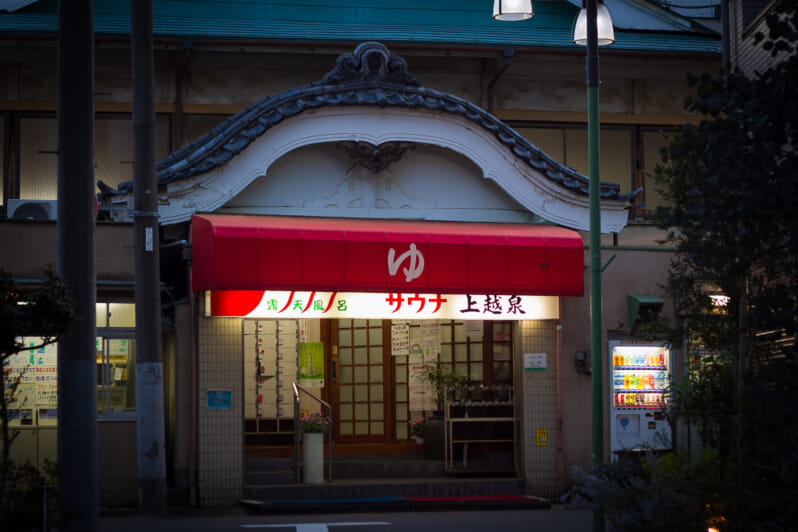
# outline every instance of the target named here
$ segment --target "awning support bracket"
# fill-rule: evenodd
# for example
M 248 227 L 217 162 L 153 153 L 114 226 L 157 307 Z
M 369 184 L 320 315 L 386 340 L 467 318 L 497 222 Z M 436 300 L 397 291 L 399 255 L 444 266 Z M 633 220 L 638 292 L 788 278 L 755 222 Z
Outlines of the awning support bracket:
M 601 269 L 602 274 L 614 260 L 616 258 L 616 254 L 613 254 L 608 260 L 602 268 Z

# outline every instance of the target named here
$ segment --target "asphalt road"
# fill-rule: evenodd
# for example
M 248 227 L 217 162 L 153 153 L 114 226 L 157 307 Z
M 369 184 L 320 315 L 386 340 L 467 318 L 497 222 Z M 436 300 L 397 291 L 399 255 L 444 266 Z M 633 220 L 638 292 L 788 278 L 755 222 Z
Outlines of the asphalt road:
M 485 531 L 587 532 L 592 530 L 592 514 L 589 510 L 556 508 L 551 510 L 469 510 L 424 512 L 320 514 L 300 515 L 248 515 L 239 511 L 221 512 L 187 512 L 159 517 L 151 517 L 135 515 L 101 517 L 99 531 L 142 532 L 177 531 L 274 532 L 403 532 Z

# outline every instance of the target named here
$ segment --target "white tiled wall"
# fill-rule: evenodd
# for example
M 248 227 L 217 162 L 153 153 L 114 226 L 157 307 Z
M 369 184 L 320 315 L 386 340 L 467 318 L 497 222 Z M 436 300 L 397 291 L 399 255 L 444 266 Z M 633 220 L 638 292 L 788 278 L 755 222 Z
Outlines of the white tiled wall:
M 241 498 L 243 483 L 243 367 L 242 324 L 239 318 L 203 318 L 199 318 L 198 358 L 199 419 L 198 434 L 199 455 L 198 460 L 198 478 L 200 502 L 201 506 L 212 506 L 234 504 Z M 233 393 L 231 409 L 208 409 L 207 404 L 207 393 L 215 390 L 229 390 Z
M 559 434 L 557 412 L 557 370 L 556 321 L 520 321 L 521 345 L 519 370 L 521 374 L 521 418 L 520 429 L 522 461 L 528 494 L 549 498 L 555 497 L 559 494 L 557 452 Z M 546 370 L 524 371 L 523 357 L 524 353 L 546 353 Z M 546 430 L 546 445 L 539 445 L 535 435 L 538 429 Z

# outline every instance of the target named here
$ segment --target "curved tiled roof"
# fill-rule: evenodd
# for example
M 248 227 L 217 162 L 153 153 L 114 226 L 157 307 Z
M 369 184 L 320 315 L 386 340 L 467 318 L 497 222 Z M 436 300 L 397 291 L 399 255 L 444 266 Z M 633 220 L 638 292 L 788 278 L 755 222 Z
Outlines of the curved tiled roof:
M 548 50 L 555 49 L 583 53 L 572 41 L 573 24 L 582 0 L 536 2 L 534 19 L 511 23 L 494 21 L 490 15 L 490 3 L 485 0 L 441 0 L 418 2 L 375 2 L 368 0 L 312 0 L 248 1 L 214 0 L 193 1 L 152 0 L 153 36 L 157 39 L 186 39 L 211 40 L 220 43 L 233 39 L 262 43 L 335 43 L 346 46 L 365 41 L 422 45 L 480 47 L 502 48 L 508 47 Z M 612 51 L 631 52 L 721 54 L 720 34 L 697 27 L 684 18 L 647 0 L 606 0 L 616 31 Z M 19 34 L 54 34 L 57 30 L 57 2 L 37 2 L 12 13 L 0 13 L 0 33 Z M 104 0 L 94 3 L 95 35 L 100 36 L 130 35 L 130 0 Z
M 157 167 L 158 184 L 162 186 L 209 172 L 229 161 L 270 128 L 305 111 L 322 107 L 343 106 L 397 107 L 455 114 L 490 132 L 517 157 L 549 179 L 569 190 L 588 196 L 588 178 L 554 160 L 507 125 L 484 110 L 463 99 L 450 94 L 420 86 L 419 82 L 409 71 L 403 58 L 391 54 L 382 43 L 367 42 L 359 45 L 354 52 L 339 56 L 334 69 L 320 81 L 286 91 L 259 101 L 226 120 L 203 136 L 158 162 Z M 613 183 L 601 183 L 601 195 L 603 199 L 630 200 L 637 191 L 620 195 L 618 185 Z M 133 187 L 133 181 L 123 182 L 116 191 L 100 181 L 99 185 L 104 197 L 130 193 Z

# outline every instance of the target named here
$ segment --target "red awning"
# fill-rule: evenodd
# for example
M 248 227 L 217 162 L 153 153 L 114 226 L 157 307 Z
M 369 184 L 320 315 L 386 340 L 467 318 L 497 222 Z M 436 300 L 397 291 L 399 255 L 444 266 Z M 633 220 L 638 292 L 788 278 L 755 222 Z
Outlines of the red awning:
M 258 216 L 220 215 L 195 215 L 192 219 L 193 266 L 192 287 L 194 291 L 215 290 L 315 290 L 324 291 L 582 296 L 583 292 L 583 243 L 578 233 L 564 228 L 532 225 Z

